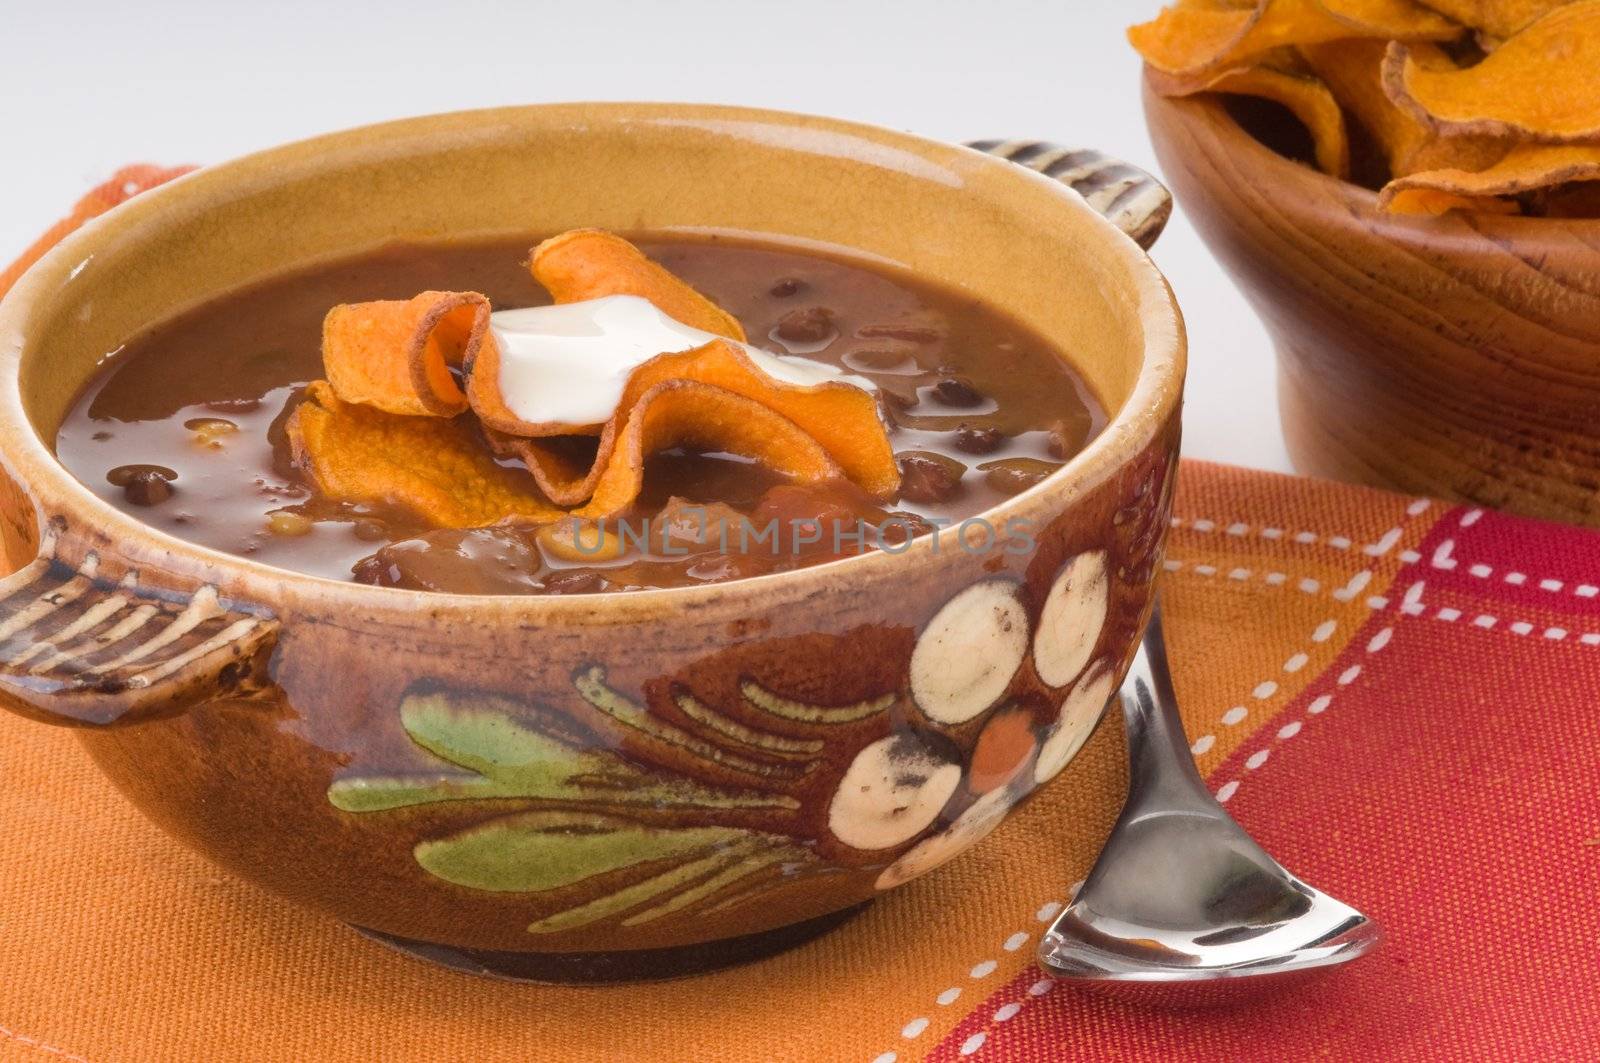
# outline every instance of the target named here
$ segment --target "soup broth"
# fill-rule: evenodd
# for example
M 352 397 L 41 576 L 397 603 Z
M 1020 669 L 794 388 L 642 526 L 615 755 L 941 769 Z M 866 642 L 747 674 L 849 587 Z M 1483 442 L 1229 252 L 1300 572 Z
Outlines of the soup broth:
M 975 517 L 1049 474 L 1081 449 L 1105 423 L 1101 409 L 1059 348 L 991 307 L 893 268 L 840 254 L 742 238 L 641 236 L 638 247 L 740 320 L 753 346 L 834 366 L 871 383 L 900 468 L 902 485 L 895 499 L 869 499 L 848 484 L 793 486 L 761 465 L 733 455 L 672 450 L 650 455 L 620 554 L 603 558 L 552 554 L 532 527 L 508 522 L 481 529 L 438 528 L 393 506 L 346 504 L 321 497 L 291 456 L 283 426 L 309 382 L 322 377 L 321 326 L 330 306 L 370 300 L 405 299 L 423 290 L 481 291 L 498 311 L 550 302 L 526 268 L 530 239 L 444 244 L 407 244 L 270 279 L 160 324 L 115 350 L 59 430 L 55 448 L 62 463 L 101 498 L 176 537 L 297 572 L 398 587 L 457 593 L 575 593 L 647 589 L 746 577 L 837 558 Z M 837 535 L 845 522 L 868 528 L 867 534 Z M 775 539 L 759 534 L 776 521 Z

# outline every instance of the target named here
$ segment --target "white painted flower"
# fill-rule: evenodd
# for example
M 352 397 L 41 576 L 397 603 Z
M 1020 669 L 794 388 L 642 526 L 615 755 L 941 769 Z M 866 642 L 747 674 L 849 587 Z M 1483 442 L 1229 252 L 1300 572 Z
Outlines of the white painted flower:
M 953 726 L 971 720 L 995 704 L 1007 688 L 1027 653 L 1029 628 L 1025 611 L 1016 594 L 1016 585 L 1008 580 L 982 580 L 952 597 L 930 621 L 916 643 L 910 662 L 910 684 L 916 703 L 930 719 Z
M 829 829 L 841 842 L 862 850 L 886 849 L 904 843 L 932 824 L 959 784 L 962 774 L 961 766 L 946 759 L 919 737 L 904 731 L 868 745 L 853 760 L 835 792 L 829 808 Z
M 1035 782 L 1041 784 L 1058 775 L 1077 754 L 1098 723 L 1113 692 L 1115 674 L 1108 660 L 1101 660 L 1088 670 L 1063 700 L 1058 717 L 1041 746 L 1034 768 Z
M 1066 686 L 1082 671 L 1098 642 L 1107 614 L 1109 586 L 1106 551 L 1098 550 L 1078 554 L 1067 562 L 1057 576 L 1045 601 L 1033 643 L 1035 669 L 1042 680 L 1052 687 Z
M 1011 788 L 1000 788 L 982 796 L 944 830 L 924 840 L 905 853 L 881 873 L 876 882 L 877 889 L 888 889 L 920 876 L 951 860 L 983 839 L 998 826 L 1018 797 Z

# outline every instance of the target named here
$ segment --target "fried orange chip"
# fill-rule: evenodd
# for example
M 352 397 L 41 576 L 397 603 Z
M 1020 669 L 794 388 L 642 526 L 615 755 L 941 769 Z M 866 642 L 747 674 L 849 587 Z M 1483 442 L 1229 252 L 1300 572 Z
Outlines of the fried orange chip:
M 467 398 L 450 372 L 494 342 L 489 329 L 489 301 L 479 293 L 428 291 L 409 299 L 337 305 L 324 317 L 322 347 L 325 372 L 335 394 L 345 402 L 360 403 L 394 414 L 453 417 L 467 410 Z
M 1422 0 L 1424 5 L 1458 22 L 1499 39 L 1507 38 L 1555 8 L 1571 2 L 1571 0 Z
M 1237 65 L 1249 58 L 1277 48 L 1359 37 L 1410 40 L 1448 40 L 1460 35 L 1462 27 L 1411 0 L 1259 0 L 1252 6 L 1183 0 L 1164 9 L 1154 21 L 1129 28 L 1129 40 L 1154 70 L 1183 75 Z
M 632 243 L 603 229 L 581 229 L 564 232 L 541 243 L 533 251 L 529 266 L 536 280 L 547 289 L 556 303 L 576 302 L 611 295 L 635 295 L 647 299 L 667 315 L 688 326 L 742 342 L 747 338 L 739 322 L 681 279 L 643 254 Z
M 615 442 L 615 430 L 598 436 L 561 435 L 530 437 L 513 435 L 485 426 L 484 435 L 497 455 L 520 460 L 528 470 L 542 493 L 556 504 L 567 507 L 579 506 L 591 497 Z
M 1516 200 L 1499 198 L 1492 196 L 1467 196 L 1441 188 L 1419 187 L 1396 187 L 1383 201 L 1384 208 L 1394 213 L 1438 216 L 1454 211 L 1508 215 L 1521 213 Z
M 1325 83 L 1317 77 L 1280 60 L 1255 66 L 1229 69 L 1213 74 L 1178 76 L 1152 70 L 1149 78 L 1153 89 L 1163 96 L 1184 96 L 1205 91 L 1267 98 L 1283 105 L 1305 126 L 1312 138 L 1317 166 L 1324 173 L 1343 178 L 1349 174 L 1349 144 L 1343 114 L 1338 101 Z
M 718 340 L 689 351 L 661 354 L 637 366 L 629 376 L 617 414 L 603 427 L 593 463 L 583 464 L 586 456 L 567 440 L 547 438 L 563 434 L 519 423 L 510 432 L 494 436 L 498 448 L 522 456 L 541 488 L 552 500 L 565 505 L 577 505 L 594 494 L 638 404 L 647 393 L 670 381 L 688 381 L 712 386 L 754 403 L 796 426 L 835 463 L 844 476 L 875 497 L 890 498 L 899 486 L 899 471 L 873 395 L 841 381 L 802 386 L 774 380 L 761 371 L 739 345 Z
M 1358 32 L 1345 35 L 1414 41 L 1455 39 L 1461 35 L 1462 27 L 1453 20 L 1433 9 L 1433 5 L 1412 0 L 1320 0 L 1320 5 L 1330 16 L 1345 23 Z
M 1516 203 L 1490 197 L 1511 196 L 1577 182 L 1600 181 L 1600 145 L 1520 144 L 1493 165 L 1477 172 L 1449 169 L 1418 172 L 1390 182 L 1380 193 L 1380 204 L 1393 211 L 1435 213 L 1432 207 L 1450 196 L 1468 200 L 1467 204 L 1454 204 L 1462 209 L 1488 209 L 1515 214 Z M 1487 206 L 1493 203 L 1507 204 L 1502 207 Z
M 1169 74 L 1182 75 L 1198 73 L 1244 54 L 1241 43 L 1261 18 L 1261 6 L 1245 8 L 1189 3 L 1180 3 L 1165 7 L 1153 21 L 1129 27 L 1127 39 L 1153 69 Z
M 1460 69 L 1431 67 L 1417 60 L 1405 45 L 1392 47 L 1384 66 L 1384 82 L 1387 93 L 1419 121 L 1450 132 L 1520 137 L 1551 143 L 1600 142 L 1600 4 L 1600 0 L 1582 0 L 1553 10 L 1517 32 L 1476 65 Z
M 1380 152 L 1390 176 L 1403 176 L 1418 170 L 1440 168 L 1478 169 L 1494 163 L 1509 147 L 1498 139 L 1474 136 L 1446 136 L 1396 105 L 1384 90 L 1382 79 L 1387 43 L 1373 39 L 1351 39 L 1302 47 L 1299 51 L 1310 69 L 1318 75 Z M 1435 46 L 1419 45 L 1414 53 L 1430 63 L 1454 64 Z
M 842 478 L 841 470 L 815 440 L 798 425 L 761 404 L 722 388 L 696 381 L 679 379 L 662 382 L 645 391 L 627 413 L 625 424 L 604 462 L 591 499 L 573 515 L 593 520 L 613 516 L 630 506 L 642 488 L 645 457 L 680 445 L 735 454 L 752 459 L 795 482 L 813 484 Z
M 442 528 L 481 527 L 512 516 L 539 521 L 558 519 L 564 512 L 547 502 L 519 472 L 498 465 L 467 420 L 395 415 L 363 404 L 342 401 L 327 381 L 312 382 L 304 399 L 288 420 L 286 428 L 295 465 L 309 477 L 323 497 L 336 501 L 397 507 Z

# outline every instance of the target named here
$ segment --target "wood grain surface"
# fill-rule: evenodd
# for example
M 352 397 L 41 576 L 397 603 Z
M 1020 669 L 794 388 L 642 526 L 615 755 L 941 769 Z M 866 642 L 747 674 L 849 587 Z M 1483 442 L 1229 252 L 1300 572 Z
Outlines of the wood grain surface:
M 1328 177 L 1273 151 L 1244 131 L 1216 97 L 1160 98 L 1146 87 L 1144 107 L 1167 184 L 1270 330 L 1278 352 L 1280 413 L 1291 458 L 1301 472 L 1475 503 L 1557 520 L 1600 526 L 1600 220 L 1489 216 L 1454 212 L 1434 219 L 1380 213 L 1373 191 Z

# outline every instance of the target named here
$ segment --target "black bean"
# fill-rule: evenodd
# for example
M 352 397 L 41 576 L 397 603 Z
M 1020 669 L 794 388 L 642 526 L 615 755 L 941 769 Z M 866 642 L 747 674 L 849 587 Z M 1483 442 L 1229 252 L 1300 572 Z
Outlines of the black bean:
M 941 378 L 932 388 L 933 395 L 944 405 L 961 408 L 974 407 L 982 404 L 985 400 L 983 395 L 974 388 L 970 382 L 960 376 L 948 375 Z
M 158 505 L 171 497 L 175 490 L 172 485 L 178 474 L 173 470 L 164 466 L 141 464 L 130 464 L 111 469 L 107 474 L 107 481 L 122 488 L 125 497 L 132 505 L 145 506 Z
M 780 319 L 774 331 L 779 340 L 796 343 L 812 344 L 824 342 L 836 334 L 832 310 L 816 306 L 789 312 Z
M 137 463 L 119 466 L 107 471 L 106 480 L 116 486 L 125 487 L 136 477 L 144 473 L 155 473 L 169 482 L 177 479 L 177 472 L 164 466 Z
M 952 458 L 928 451 L 909 451 L 896 456 L 901 474 L 900 497 L 914 502 L 927 503 L 938 503 L 948 500 L 959 490 L 961 479 L 966 470 L 966 465 Z
M 1064 460 L 1074 455 L 1079 448 L 1078 444 L 1081 434 L 1066 420 L 1056 420 L 1049 426 L 1046 446 L 1047 451 L 1054 457 Z
M 933 532 L 936 528 L 930 521 L 918 514 L 907 511 L 890 511 L 878 525 L 884 542 L 891 546 L 898 545 L 914 538 Z
M 1037 484 L 1063 466 L 1057 463 L 1030 458 L 1011 458 L 984 463 L 978 467 L 986 473 L 986 482 L 994 489 L 1008 495 L 1017 494 Z
M 154 470 L 146 470 L 134 474 L 123 486 L 124 495 L 131 504 L 142 506 L 154 506 L 166 501 L 173 495 L 174 491 L 170 480 Z
M 796 278 L 783 278 L 776 282 L 770 290 L 770 295 L 777 298 L 789 298 L 806 289 L 807 285 L 802 281 Z
M 360 559 L 353 564 L 351 570 L 354 582 L 378 586 L 400 586 L 403 580 L 397 566 L 393 565 L 383 554 L 379 553 Z
M 954 443 L 957 448 L 967 453 L 978 454 L 992 453 L 1004 443 L 1005 437 L 999 430 L 988 427 L 977 427 L 963 424 L 956 430 Z
M 898 369 L 912 361 L 912 356 L 905 351 L 888 348 L 858 348 L 849 352 L 845 359 L 851 368 L 867 372 L 884 372 Z
M 604 589 L 605 581 L 599 574 L 592 571 L 574 570 L 552 572 L 542 580 L 542 589 L 549 594 L 580 594 L 595 593 Z
M 944 336 L 939 330 L 931 327 L 901 324 L 903 325 L 867 325 L 856 329 L 856 335 L 863 338 L 891 338 L 921 344 L 930 344 L 938 342 Z

